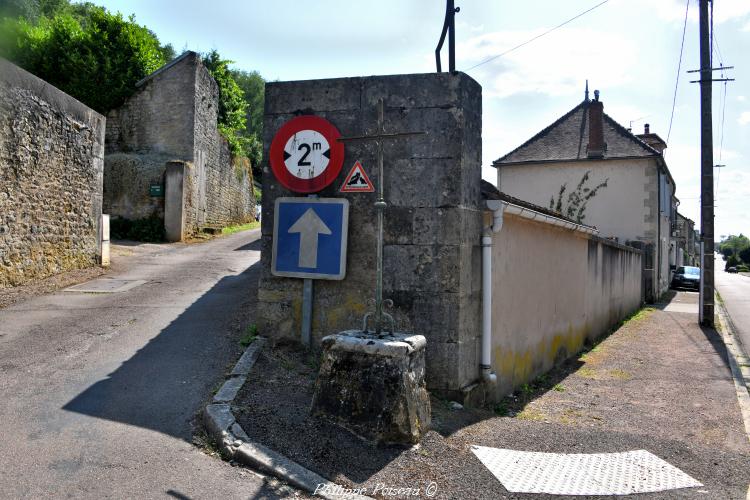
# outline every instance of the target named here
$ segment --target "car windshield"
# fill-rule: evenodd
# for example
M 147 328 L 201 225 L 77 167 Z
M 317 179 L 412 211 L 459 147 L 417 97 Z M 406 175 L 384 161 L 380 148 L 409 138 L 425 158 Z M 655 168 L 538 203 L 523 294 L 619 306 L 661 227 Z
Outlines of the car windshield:
M 699 276 L 700 275 L 700 271 L 698 267 L 694 267 L 687 266 L 683 267 L 678 268 L 678 274 L 683 274 Z

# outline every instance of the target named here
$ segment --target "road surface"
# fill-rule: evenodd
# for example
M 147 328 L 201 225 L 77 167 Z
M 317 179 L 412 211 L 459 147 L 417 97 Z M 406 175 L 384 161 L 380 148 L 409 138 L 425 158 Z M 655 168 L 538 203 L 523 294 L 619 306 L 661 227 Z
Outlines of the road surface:
M 236 360 L 238 326 L 231 323 L 251 301 L 250 295 L 257 282 L 259 252 L 257 247 L 259 231 L 250 231 L 196 245 L 148 245 L 133 247 L 120 275 L 107 277 L 147 282 L 128 291 L 110 294 L 59 292 L 21 302 L 0 311 L 0 419 L 3 428 L 0 443 L 0 489 L 2 498 L 268 498 L 277 496 L 258 475 L 209 456 L 191 444 L 194 417 L 223 378 L 225 369 Z
M 750 277 L 739 274 L 731 274 L 724 271 L 725 262 L 718 255 L 715 261 L 715 286 L 723 301 L 724 305 L 739 336 L 743 348 L 746 355 L 750 354 Z

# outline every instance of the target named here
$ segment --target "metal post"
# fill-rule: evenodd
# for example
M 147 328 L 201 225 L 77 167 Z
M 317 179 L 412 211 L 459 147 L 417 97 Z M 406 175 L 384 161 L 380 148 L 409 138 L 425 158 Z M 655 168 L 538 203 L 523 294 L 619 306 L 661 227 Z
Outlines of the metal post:
M 699 324 L 703 324 L 704 312 L 703 308 L 704 306 L 704 292 L 703 288 L 704 284 L 704 243 L 701 241 L 699 246 L 700 250 L 700 257 L 699 265 L 700 269 L 699 298 Z
M 448 2 L 449 20 L 449 24 L 450 22 L 448 37 L 449 35 L 449 71 L 452 73 L 456 71 L 455 68 L 455 13 L 454 0 L 449 0 Z
M 304 346 L 310 347 L 312 343 L 312 331 L 313 286 L 313 279 L 304 277 L 303 282 L 302 322 L 301 329 L 301 340 Z M 317 194 L 309 194 L 307 198 L 317 198 Z
M 703 265 L 701 270 L 703 278 L 703 286 L 702 324 L 712 328 L 714 324 L 714 213 L 713 168 L 712 120 L 712 75 L 708 7 L 709 0 L 699 0 L 700 64 L 701 133 L 701 205 L 702 255 Z
M 301 339 L 303 344 L 307 347 L 311 346 L 312 309 L 313 287 L 313 279 L 307 278 L 303 278 L 303 293 L 302 316 L 302 320 Z
M 383 154 L 383 145 L 382 140 L 377 140 L 376 144 L 378 151 L 378 198 L 375 204 L 378 222 L 377 248 L 376 263 L 377 261 L 376 293 L 375 316 L 375 333 L 379 335 L 382 330 L 382 314 L 383 272 L 383 255 L 384 233 L 384 212 L 387 206 L 384 197 L 384 177 Z M 384 133 L 384 100 L 381 98 L 378 102 L 378 133 Z

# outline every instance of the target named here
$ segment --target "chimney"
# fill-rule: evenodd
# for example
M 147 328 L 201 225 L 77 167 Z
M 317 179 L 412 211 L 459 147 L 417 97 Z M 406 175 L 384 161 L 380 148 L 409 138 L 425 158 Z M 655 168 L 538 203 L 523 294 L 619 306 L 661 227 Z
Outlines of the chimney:
M 587 154 L 588 158 L 603 158 L 606 147 L 605 146 L 603 134 L 603 104 L 599 99 L 599 93 L 597 89 L 595 92 L 595 100 L 590 102 L 588 107 L 589 119 L 589 141 L 587 149 Z
M 636 136 L 661 154 L 666 149 L 667 145 L 657 134 L 650 132 L 650 126 L 647 122 L 644 126 L 644 133 Z

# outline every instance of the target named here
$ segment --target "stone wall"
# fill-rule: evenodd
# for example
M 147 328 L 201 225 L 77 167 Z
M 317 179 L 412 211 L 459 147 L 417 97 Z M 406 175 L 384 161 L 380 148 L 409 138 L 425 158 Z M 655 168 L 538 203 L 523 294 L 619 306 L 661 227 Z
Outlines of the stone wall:
M 107 154 L 105 158 L 104 207 L 111 215 L 132 219 L 153 215 L 164 217 L 166 198 L 149 196 L 149 184 L 164 184 L 167 161 L 180 161 L 185 163 L 184 228 L 181 234 L 188 235 L 205 226 L 222 226 L 254 220 L 255 202 L 249 168 L 235 166 L 226 141 L 220 135 L 217 128 L 219 90 L 217 84 L 203 65 L 199 55 L 193 52 L 187 52 L 138 83 L 139 90 L 120 108 L 109 113 L 107 132 Z
M 105 118 L 76 100 L 7 61 L 0 59 L 0 287 L 16 286 L 32 279 L 45 277 L 63 271 L 97 264 L 99 253 L 98 231 L 102 205 L 102 182 Z
M 385 196 L 387 201 L 384 258 L 384 297 L 394 300 L 393 313 L 400 331 L 427 336 L 427 384 L 431 390 L 446 394 L 457 393 L 473 384 L 479 376 L 479 356 L 481 268 L 480 248 L 482 220 L 480 185 L 481 173 L 481 87 L 466 74 L 443 73 L 267 83 L 264 128 L 265 159 L 272 139 L 281 125 L 299 113 L 311 113 L 329 119 L 345 137 L 376 132 L 378 98 L 385 98 L 386 132 L 424 131 L 428 134 L 391 142 L 385 148 Z M 346 194 L 350 202 L 347 277 L 342 281 L 315 280 L 312 341 L 317 342 L 325 335 L 361 327 L 363 314 L 374 307 L 376 236 L 375 193 Z M 299 338 L 301 325 L 302 280 L 273 277 L 270 273 L 274 203 L 277 196 L 294 196 L 277 182 L 267 163 L 264 168 L 262 243 L 262 274 L 259 285 L 259 325 L 263 334 L 278 338 Z M 333 184 L 318 194 L 324 197 L 343 197 L 338 188 L 357 159 L 375 184 L 381 182 L 376 171 L 376 151 L 373 143 L 347 143 L 343 170 Z
M 583 233 L 505 213 L 502 230 L 493 234 L 492 263 L 492 369 L 496 372 L 498 379 L 494 398 L 502 397 L 580 351 L 586 342 L 592 342 L 637 309 L 642 303 L 641 261 L 642 253 L 638 250 Z

